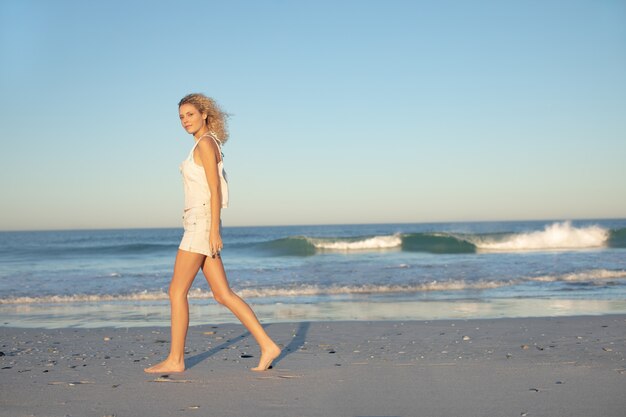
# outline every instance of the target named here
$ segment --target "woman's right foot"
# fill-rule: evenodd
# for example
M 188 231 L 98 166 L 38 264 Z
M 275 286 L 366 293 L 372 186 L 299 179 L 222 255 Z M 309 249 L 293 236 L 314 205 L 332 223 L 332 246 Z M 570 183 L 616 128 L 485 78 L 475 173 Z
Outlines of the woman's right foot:
M 261 357 L 258 366 L 254 368 L 251 368 L 251 370 L 256 371 L 264 371 L 268 369 L 271 365 L 274 359 L 275 359 L 281 354 L 281 349 L 274 343 L 271 347 L 261 352 Z
M 164 361 L 151 367 L 143 369 L 147 373 L 171 373 L 182 372 L 185 370 L 185 366 L 184 362 L 173 361 L 168 358 Z

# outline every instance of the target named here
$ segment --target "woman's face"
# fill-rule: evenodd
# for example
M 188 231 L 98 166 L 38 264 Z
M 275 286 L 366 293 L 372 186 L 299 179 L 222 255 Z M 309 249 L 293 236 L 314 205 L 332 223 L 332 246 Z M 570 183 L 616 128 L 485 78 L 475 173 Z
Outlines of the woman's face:
M 180 105 L 179 111 L 179 115 L 181 123 L 183 127 L 187 132 L 191 134 L 195 134 L 206 125 L 206 115 L 201 114 L 197 108 L 191 104 L 187 104 Z

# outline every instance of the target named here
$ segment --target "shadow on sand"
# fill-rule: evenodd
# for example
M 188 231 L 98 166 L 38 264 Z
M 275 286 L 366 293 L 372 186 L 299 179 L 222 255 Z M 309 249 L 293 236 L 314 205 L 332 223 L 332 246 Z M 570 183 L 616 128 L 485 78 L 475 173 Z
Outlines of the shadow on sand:
M 310 322 L 301 322 L 298 326 L 298 328 L 294 335 L 289 344 L 282 348 L 281 354 L 274 360 L 273 364 L 275 365 L 281 361 L 284 358 L 293 352 L 297 351 L 299 348 L 303 347 L 306 340 L 306 336 L 308 332 L 310 326 Z
M 239 342 L 252 334 L 246 331 L 241 334 L 241 335 L 230 338 L 223 343 L 208 350 L 185 359 L 186 369 L 190 369 L 222 350 L 227 348 L 232 345 Z M 278 358 L 274 359 L 274 366 L 276 364 L 291 353 L 296 351 L 303 346 L 306 340 L 306 335 L 310 326 L 310 322 L 303 322 L 298 325 L 298 328 L 288 345 L 282 348 L 282 351 Z M 272 325 L 268 325 L 270 324 L 264 326 L 265 330 Z M 280 344 L 280 340 L 276 342 Z

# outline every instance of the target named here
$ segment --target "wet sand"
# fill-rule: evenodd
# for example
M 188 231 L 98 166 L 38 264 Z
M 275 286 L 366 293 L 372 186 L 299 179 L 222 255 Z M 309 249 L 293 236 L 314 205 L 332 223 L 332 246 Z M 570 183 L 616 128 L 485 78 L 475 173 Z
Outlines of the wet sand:
M 248 370 L 258 362 L 258 347 L 240 324 L 190 327 L 186 359 L 188 368 L 184 373 L 167 375 L 146 375 L 142 369 L 163 359 L 168 352 L 169 328 L 29 329 L 0 327 L 0 415 L 5 416 L 279 416 L 566 416 L 623 416 L 626 409 L 626 315 L 595 316 L 469 320 L 277 323 L 266 326 L 268 333 L 280 343 L 284 352 L 271 370 L 260 374 Z

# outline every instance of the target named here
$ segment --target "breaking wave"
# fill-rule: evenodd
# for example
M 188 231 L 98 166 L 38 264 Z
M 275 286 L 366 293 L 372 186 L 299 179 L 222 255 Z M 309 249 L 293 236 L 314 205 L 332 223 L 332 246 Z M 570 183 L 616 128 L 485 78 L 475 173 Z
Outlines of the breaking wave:
M 494 251 L 556 250 L 597 248 L 606 246 L 610 236 L 610 231 L 598 226 L 590 226 L 577 228 L 572 226 L 570 222 L 565 222 L 561 223 L 556 223 L 546 226 L 544 230 L 538 231 L 507 235 L 498 239 L 487 236 L 483 238 L 479 237 L 471 238 L 472 242 L 478 249 Z
M 279 256 L 308 256 L 323 252 L 344 252 L 398 250 L 409 252 L 423 252 L 437 254 L 451 254 L 485 252 L 512 252 L 554 250 L 576 250 L 609 247 L 622 248 L 626 247 L 626 229 L 608 230 L 599 226 L 589 226 L 575 227 L 569 222 L 558 222 L 546 226 L 543 230 L 513 233 L 471 234 L 436 232 L 411 233 L 376 236 L 330 238 L 318 238 L 303 236 L 294 236 L 256 244 L 257 249 Z

